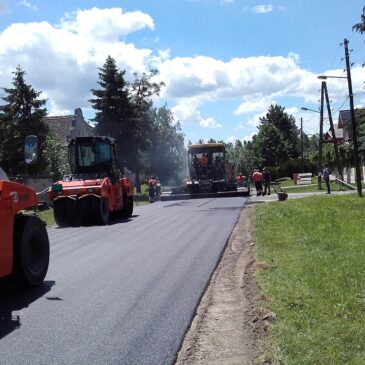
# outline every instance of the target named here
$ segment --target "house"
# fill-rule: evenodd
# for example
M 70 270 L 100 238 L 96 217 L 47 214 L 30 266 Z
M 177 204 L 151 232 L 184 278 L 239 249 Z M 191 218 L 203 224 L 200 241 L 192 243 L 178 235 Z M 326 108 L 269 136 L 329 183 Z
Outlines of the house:
M 352 140 L 353 133 L 352 132 L 351 114 L 351 110 L 341 110 L 340 112 L 339 110 L 338 124 L 338 128 L 343 130 L 343 140 L 346 141 Z
M 337 143 L 347 142 L 352 140 L 353 138 L 353 131 L 352 126 L 351 111 L 349 110 L 340 110 L 339 113 L 338 120 L 338 124 L 334 126 Z M 332 134 L 330 130 L 328 130 L 325 135 L 324 139 L 327 141 L 331 141 L 333 138 L 332 139 Z M 364 109 L 358 109 L 363 112 L 364 112 Z M 359 116 L 356 116 L 356 121 L 358 117 Z
M 74 115 L 56 116 L 46 116 L 43 120 L 48 126 L 51 132 L 58 137 L 63 147 L 67 147 L 69 139 L 76 137 L 89 136 L 94 135 L 94 128 L 87 123 L 84 118 L 82 112 L 81 108 L 76 108 Z
M 336 138 L 337 143 L 340 143 L 352 141 L 353 137 L 352 121 L 351 114 L 351 110 L 340 110 L 338 118 L 338 124 L 334 126 Z M 344 178 L 347 183 L 355 183 L 355 168 L 350 166 L 346 166 L 343 172 Z M 333 143 L 333 138 L 331 130 L 330 130 L 325 133 L 324 139 L 327 143 Z M 361 166 L 362 171 L 361 174 L 363 175 L 365 174 L 364 167 L 365 166 Z
M 343 142 L 345 141 L 344 136 L 344 129 L 339 127 L 339 124 L 334 124 L 334 130 L 336 138 L 336 141 L 338 144 Z M 333 142 L 332 130 L 331 132 L 330 128 L 325 134 L 324 139 L 326 141 L 329 143 Z

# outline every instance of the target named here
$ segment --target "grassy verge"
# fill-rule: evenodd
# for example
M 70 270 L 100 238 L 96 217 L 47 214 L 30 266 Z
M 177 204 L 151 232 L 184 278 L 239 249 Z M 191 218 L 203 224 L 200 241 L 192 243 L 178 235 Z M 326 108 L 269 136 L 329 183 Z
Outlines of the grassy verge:
M 267 205 L 258 205 L 255 209 L 255 235 L 257 243 L 258 279 L 267 299 L 267 307 L 277 314 L 277 319 L 269 329 L 270 348 L 267 357 L 280 364 L 365 364 L 365 232 L 363 228 L 365 224 L 365 200 L 352 195 L 337 197 L 333 196 L 317 197 L 275 203 Z
M 51 208 L 40 212 L 37 212 L 37 214 L 42 220 L 46 222 L 47 227 L 52 227 L 55 223 L 53 212 L 53 209 Z
M 318 190 L 318 178 L 316 177 L 312 177 L 312 181 L 310 185 L 295 185 L 293 180 L 289 178 L 281 179 L 278 180 L 279 186 L 289 194 L 294 193 L 301 193 L 321 191 L 325 191 L 326 187 L 324 182 L 322 182 L 322 190 Z M 338 183 L 332 182 L 331 184 L 331 188 L 334 192 L 340 189 L 345 190 L 350 190 L 349 188 L 344 185 L 339 185 Z M 276 186 L 274 181 L 272 184 L 273 187 L 277 188 L 277 184 Z M 355 191 L 354 189 L 355 192 L 356 188 L 354 185 Z

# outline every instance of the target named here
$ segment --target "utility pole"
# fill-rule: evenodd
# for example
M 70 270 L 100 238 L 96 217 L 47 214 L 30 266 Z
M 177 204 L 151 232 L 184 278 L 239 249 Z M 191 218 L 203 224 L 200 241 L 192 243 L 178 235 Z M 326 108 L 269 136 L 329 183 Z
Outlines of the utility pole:
M 353 142 L 354 161 L 355 167 L 356 179 L 357 191 L 359 196 L 362 197 L 362 189 L 361 174 L 359 162 L 358 144 L 357 139 L 357 131 L 353 99 L 352 82 L 351 77 L 350 64 L 348 46 L 349 41 L 346 39 L 344 39 L 345 57 L 346 61 L 347 77 L 348 84 L 349 98 L 351 117 L 352 122 Z
M 321 94 L 320 115 L 320 120 L 319 139 L 319 143 L 318 164 L 318 189 L 322 191 L 321 180 L 321 176 L 323 168 L 322 164 L 323 156 L 323 114 L 324 94 L 324 83 L 326 82 L 322 81 Z
M 304 152 L 303 135 L 303 119 L 301 116 L 301 171 L 303 174 L 304 170 Z
M 327 107 L 328 115 L 330 123 L 330 128 L 332 135 L 334 146 L 336 164 L 340 177 L 340 178 L 343 182 L 342 165 L 340 161 L 337 143 L 333 121 L 332 116 L 329 100 L 328 94 L 327 85 L 325 81 L 324 82 L 323 80 L 322 85 L 324 87 L 326 103 Z

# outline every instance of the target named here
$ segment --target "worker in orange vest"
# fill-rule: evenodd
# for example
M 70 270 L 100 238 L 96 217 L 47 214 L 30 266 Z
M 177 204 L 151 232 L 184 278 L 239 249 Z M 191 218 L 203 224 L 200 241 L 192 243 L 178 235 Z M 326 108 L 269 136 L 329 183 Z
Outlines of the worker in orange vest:
M 263 180 L 263 176 L 259 169 L 255 169 L 252 175 L 252 179 L 255 185 L 256 190 L 256 194 L 257 196 L 261 196 L 263 192 L 263 188 L 262 186 Z
M 240 174 L 235 178 L 236 182 L 239 187 L 242 187 L 244 182 L 246 179 L 246 178 L 242 173 L 238 173 Z
M 199 160 L 200 167 L 200 171 L 201 177 L 205 177 L 207 175 L 208 169 L 209 160 L 206 154 L 203 154 L 201 158 Z

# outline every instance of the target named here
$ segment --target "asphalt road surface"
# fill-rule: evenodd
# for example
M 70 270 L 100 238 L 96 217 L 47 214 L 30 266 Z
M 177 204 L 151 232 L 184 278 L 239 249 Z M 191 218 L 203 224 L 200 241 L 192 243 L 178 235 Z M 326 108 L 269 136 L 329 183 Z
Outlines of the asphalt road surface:
M 242 197 L 159 202 L 135 208 L 134 215 L 129 219 L 113 222 L 108 226 L 103 226 L 49 229 L 51 248 L 50 268 L 43 286 L 23 293 L 16 293 L 0 282 L 0 361 L 1 365 L 64 364 L 70 365 L 109 364 L 167 365 L 173 364 L 185 333 L 190 324 L 196 308 L 222 253 L 229 236 L 247 199 Z

